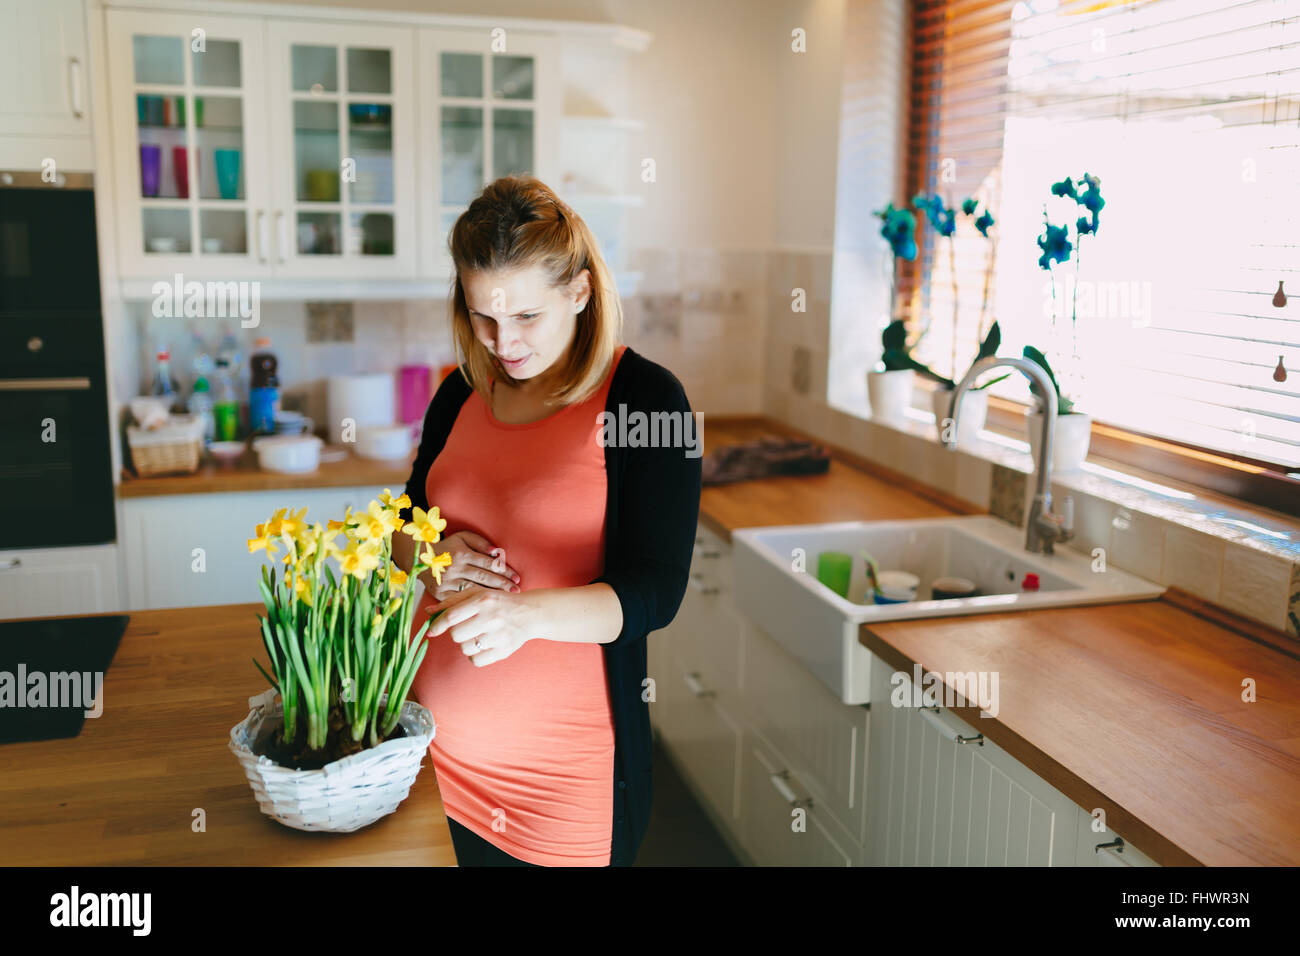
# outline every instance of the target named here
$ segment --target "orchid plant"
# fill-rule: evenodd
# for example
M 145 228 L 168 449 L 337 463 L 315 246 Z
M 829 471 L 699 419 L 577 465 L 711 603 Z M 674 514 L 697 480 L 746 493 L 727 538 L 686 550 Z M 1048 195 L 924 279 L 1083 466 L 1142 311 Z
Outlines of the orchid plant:
M 416 506 L 407 522 L 398 513 L 412 504 L 407 494 L 394 499 L 388 488 L 361 513 L 347 509 L 343 519 L 307 525 L 305 507 L 299 511 L 278 510 L 247 542 L 250 555 L 260 550 L 273 558 L 283 546 L 283 573 L 262 564 L 260 588 L 267 614 L 259 619 L 272 673 L 253 661 L 282 698 L 284 721 L 280 739 L 287 744 L 296 740 L 304 722 L 308 749 L 325 747 L 332 713 L 341 713 L 346 733 L 356 745 L 374 747 L 392 733 L 415 675 L 428 649 L 424 637 L 436 614 L 410 638 L 415 581 L 427 568 L 441 584 L 441 573 L 452 561 L 450 553 L 436 554 L 433 548 L 447 524 L 435 506 L 429 513 Z M 418 549 L 410 575 L 392 563 L 392 534 L 410 534 Z M 327 560 L 337 563 L 338 577 Z
M 1099 177 L 1085 173 L 1077 183 L 1069 176 L 1051 186 L 1052 197 L 1072 199 L 1085 212 L 1075 220 L 1075 240 L 1071 241 L 1069 224 L 1056 226 L 1049 220 L 1047 206 L 1043 208 L 1044 230 L 1037 240 L 1041 253 L 1038 259 L 1039 267 L 1049 272 L 1052 298 L 1052 334 L 1055 338 L 1057 318 L 1057 300 L 1054 265 L 1066 263 L 1074 252 L 1076 278 L 1072 295 L 1071 324 L 1071 361 L 1077 361 L 1077 320 L 1078 278 L 1083 237 L 1097 234 L 1099 227 L 1099 215 L 1106 202 L 1101 194 Z M 1041 351 L 1026 345 L 1023 354 L 1042 365 L 1055 385 L 1057 381 Z M 1058 386 L 1059 414 L 1070 414 L 1074 412 L 1073 401 L 1061 394 Z
M 954 377 L 933 376 L 946 390 L 954 389 L 958 378 L 956 353 L 960 300 L 958 290 L 954 240 L 958 213 L 937 194 L 919 194 L 913 198 L 913 205 L 924 212 L 927 220 L 938 235 L 948 240 L 949 269 L 953 307 L 951 340 L 952 346 L 951 366 Z M 976 230 L 989 242 L 989 252 L 986 262 L 982 303 L 977 331 L 980 337 L 980 345 L 972 365 L 983 358 L 995 355 L 1001 340 L 999 325 L 995 319 L 986 336 L 983 330 L 987 311 L 994 253 L 997 246 L 988 232 L 996 221 L 987 208 L 980 210 L 980 202 L 971 196 L 961 202 L 960 213 L 973 219 Z M 970 386 L 974 390 L 985 389 L 1009 377 L 1009 372 L 988 380 L 981 384 Z

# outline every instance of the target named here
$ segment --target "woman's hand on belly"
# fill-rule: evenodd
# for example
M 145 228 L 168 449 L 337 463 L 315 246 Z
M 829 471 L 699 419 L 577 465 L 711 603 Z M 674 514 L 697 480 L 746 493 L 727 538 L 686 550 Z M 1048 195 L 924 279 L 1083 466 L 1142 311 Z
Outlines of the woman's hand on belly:
M 466 531 L 460 531 L 441 539 L 433 548 L 437 553 L 450 552 L 453 562 L 442 572 L 440 583 L 435 583 L 432 591 L 429 590 L 429 581 L 422 577 L 426 582 L 426 593 L 441 602 L 469 585 L 479 585 L 489 588 L 518 591 L 520 575 L 504 561 L 504 549 L 495 546 L 482 536 Z

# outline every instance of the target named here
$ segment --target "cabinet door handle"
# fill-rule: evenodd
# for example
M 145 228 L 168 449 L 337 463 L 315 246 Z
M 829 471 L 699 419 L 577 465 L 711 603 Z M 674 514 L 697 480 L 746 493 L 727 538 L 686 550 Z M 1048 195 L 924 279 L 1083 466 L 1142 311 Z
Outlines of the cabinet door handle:
M 808 808 L 812 807 L 813 802 L 811 797 L 801 799 L 789 785 L 788 781 L 790 775 L 789 770 L 783 770 L 769 775 L 769 779 L 772 785 L 782 797 L 787 802 L 793 807 L 803 806 Z
M 683 676 L 684 681 L 692 694 L 698 698 L 710 698 L 716 696 L 715 691 L 705 689 L 700 681 L 698 672 L 694 672 Z
M 286 262 L 286 258 L 284 250 L 287 243 L 284 234 L 284 214 L 282 210 L 276 210 L 276 243 L 278 262 L 282 264 Z
M 78 57 L 69 57 L 69 83 L 71 102 L 71 110 L 74 117 L 80 120 L 84 115 L 82 96 L 81 63 Z
M 969 744 L 973 743 L 983 746 L 983 735 L 963 736 L 956 731 L 944 724 L 938 715 L 938 708 L 920 708 L 920 715 L 925 721 L 935 727 L 943 737 L 957 744 Z
M 720 593 L 720 588 L 715 585 L 707 585 L 702 575 L 692 573 L 689 578 L 689 585 L 694 589 L 703 594 L 709 595 Z
M 269 239 L 266 230 L 266 214 L 265 210 L 258 210 L 257 215 L 257 225 L 256 229 L 258 240 L 258 257 L 260 262 L 265 263 L 268 261 L 267 256 L 267 249 L 269 245 Z

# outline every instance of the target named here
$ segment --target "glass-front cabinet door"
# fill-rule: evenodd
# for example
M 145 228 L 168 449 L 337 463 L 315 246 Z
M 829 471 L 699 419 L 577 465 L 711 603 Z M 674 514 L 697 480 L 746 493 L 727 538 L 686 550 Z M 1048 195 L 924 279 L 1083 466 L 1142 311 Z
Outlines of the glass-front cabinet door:
M 273 229 L 278 274 L 301 277 L 370 278 L 379 275 L 411 277 L 417 268 L 414 152 L 418 141 L 415 128 L 413 61 L 414 33 L 411 29 L 278 21 L 270 23 L 270 87 L 273 169 L 276 196 Z
M 424 270 L 443 277 L 452 271 L 447 239 L 456 220 L 488 182 L 505 175 L 528 174 L 536 176 L 557 190 L 558 141 L 556 135 L 561 105 L 561 77 L 553 38 L 508 29 L 452 30 L 431 27 L 420 30 L 419 63 L 423 142 L 420 181 L 426 245 L 422 258 Z
M 170 272 L 241 277 L 268 274 L 272 268 L 268 226 L 270 195 L 267 175 L 263 20 L 206 16 L 201 17 L 109 10 L 107 21 L 113 133 L 115 139 L 121 269 L 127 275 L 165 275 Z

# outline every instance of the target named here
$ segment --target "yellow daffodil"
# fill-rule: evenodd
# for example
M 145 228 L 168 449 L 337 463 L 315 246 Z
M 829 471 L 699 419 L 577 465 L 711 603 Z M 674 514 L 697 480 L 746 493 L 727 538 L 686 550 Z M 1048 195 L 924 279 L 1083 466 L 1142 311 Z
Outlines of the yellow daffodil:
M 256 537 L 246 540 L 250 554 L 258 550 L 265 549 L 268 556 L 274 557 L 279 551 L 275 546 L 275 538 L 279 536 L 271 533 L 269 524 L 258 524 L 255 529 Z
M 387 510 L 398 511 L 411 506 L 411 501 L 408 495 L 404 493 L 398 498 L 394 499 L 389 488 L 385 488 L 378 499 Z
M 384 620 L 383 614 L 375 613 L 372 622 L 371 633 L 374 634 L 381 631 Z
M 402 597 L 395 597 L 390 601 L 387 613 L 390 616 L 396 612 L 400 607 L 402 603 Z
M 296 512 L 291 512 L 289 516 L 281 519 L 278 530 L 279 534 L 287 534 L 298 538 L 308 527 L 304 517 L 308 509 L 305 507 Z M 276 514 L 284 514 L 283 509 Z
M 439 508 L 435 506 L 429 513 L 418 507 L 413 509 L 413 520 L 405 524 L 401 530 L 412 536 L 415 541 L 430 543 L 435 543 L 440 540 L 440 535 L 447 525 L 447 521 L 439 516 Z
M 359 517 L 358 535 L 363 538 L 382 540 L 401 527 L 405 522 L 393 511 L 387 510 L 377 501 L 372 501 L 368 507 L 368 511 Z
M 281 508 L 276 511 L 269 522 L 265 526 L 267 534 L 277 538 L 280 536 L 285 513 L 287 509 Z
M 371 570 L 375 569 L 379 563 L 380 541 L 370 540 L 362 542 L 354 541 L 338 555 L 340 566 L 343 573 L 352 575 L 361 580 L 365 580 Z
M 310 606 L 313 604 L 312 593 L 312 584 L 309 578 L 301 573 L 294 572 L 290 577 L 295 597 Z
M 448 552 L 439 555 L 435 555 L 431 546 L 427 546 L 420 556 L 420 561 L 429 566 L 437 583 L 441 584 L 441 572 L 452 563 L 452 555 Z
M 394 589 L 401 589 L 406 587 L 408 579 L 408 574 L 391 562 L 388 571 L 389 581 L 390 587 Z

